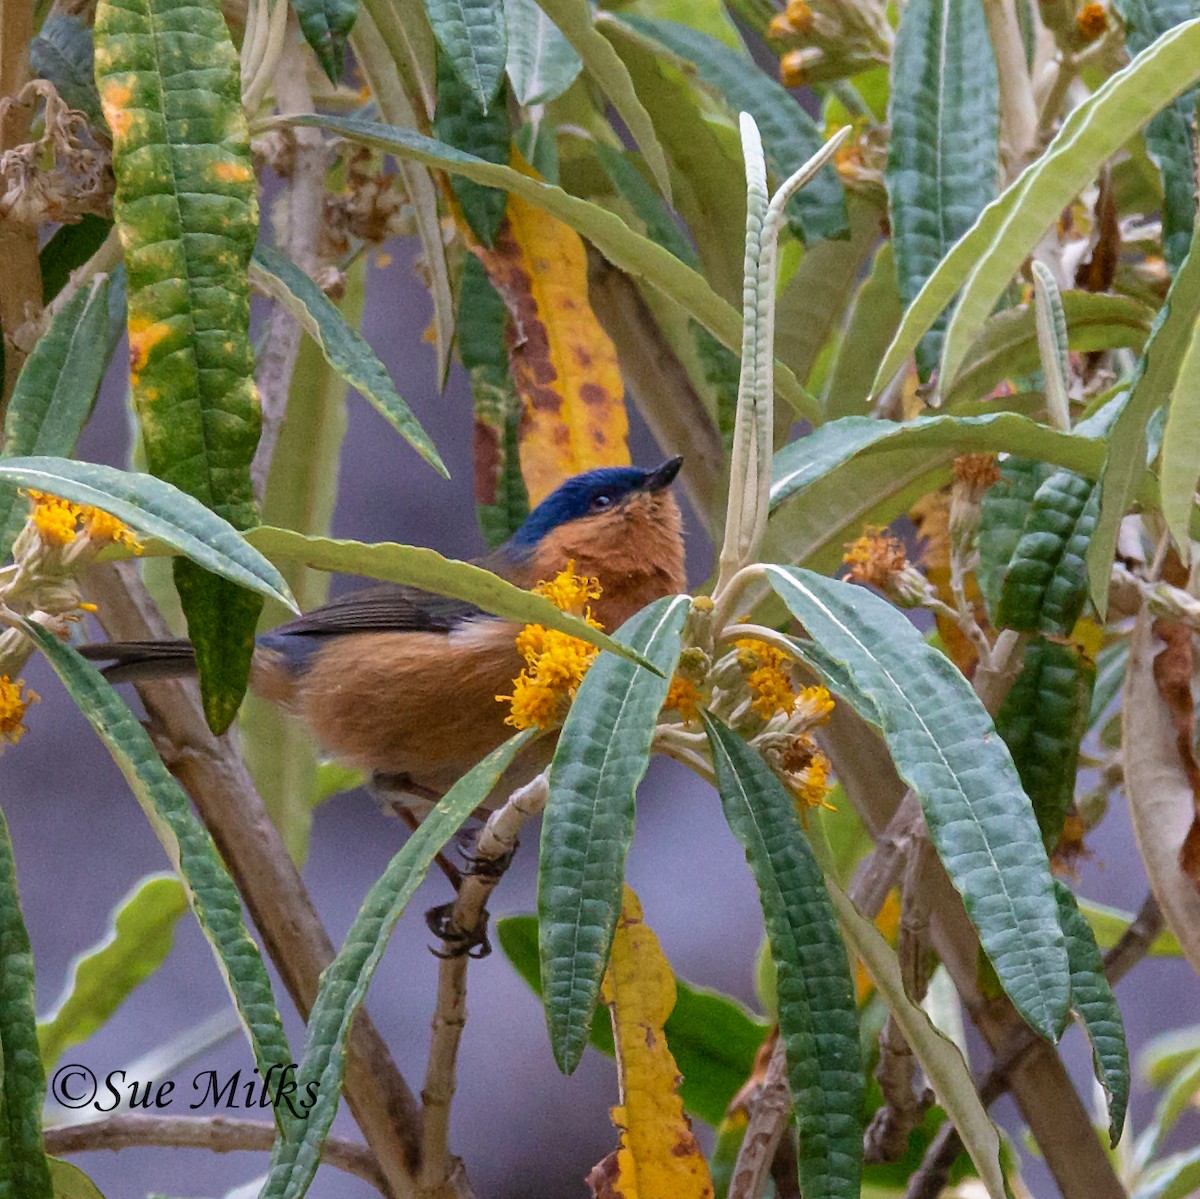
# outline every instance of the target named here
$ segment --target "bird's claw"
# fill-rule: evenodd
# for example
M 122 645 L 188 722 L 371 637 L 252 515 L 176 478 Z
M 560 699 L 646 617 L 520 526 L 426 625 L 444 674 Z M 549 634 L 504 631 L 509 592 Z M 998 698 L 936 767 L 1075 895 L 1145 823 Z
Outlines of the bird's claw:
M 461 929 L 454 923 L 452 902 L 429 909 L 425 916 L 426 923 L 431 932 L 443 942 L 444 950 L 429 947 L 436 958 L 449 959 L 465 956 L 476 959 L 486 958 L 493 951 L 487 934 L 488 912 L 481 912 L 479 923 L 475 929 L 468 931 Z

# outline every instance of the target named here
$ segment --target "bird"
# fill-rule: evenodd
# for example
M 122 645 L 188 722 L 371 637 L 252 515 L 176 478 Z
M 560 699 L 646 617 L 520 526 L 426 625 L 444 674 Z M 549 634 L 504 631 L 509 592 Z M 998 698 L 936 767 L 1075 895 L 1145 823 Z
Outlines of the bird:
M 322 752 L 345 765 L 363 770 L 381 791 L 404 794 L 409 810 L 425 811 L 468 770 L 513 733 L 505 723 L 508 707 L 499 701 L 524 666 L 515 642 L 521 626 L 487 614 L 473 604 L 388 582 L 354 590 L 258 636 L 251 669 L 251 689 L 304 721 Z M 651 469 L 602 467 L 571 476 L 537 505 L 509 540 L 476 563 L 526 589 L 556 576 L 571 563 L 576 575 L 597 578 L 602 591 L 591 607 L 593 617 L 610 633 L 652 600 L 686 591 L 682 516 L 671 489 L 683 460 L 676 456 Z M 196 673 L 194 649 L 185 639 L 83 645 L 80 652 L 92 660 L 111 663 L 103 671 L 111 683 Z M 545 740 L 521 755 L 502 781 L 508 786 L 535 773 L 549 760 Z

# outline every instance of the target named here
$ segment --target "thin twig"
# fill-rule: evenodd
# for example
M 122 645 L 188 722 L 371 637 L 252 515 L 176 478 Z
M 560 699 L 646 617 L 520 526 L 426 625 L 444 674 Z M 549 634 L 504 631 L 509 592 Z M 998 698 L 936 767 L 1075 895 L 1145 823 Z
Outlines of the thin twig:
M 275 1125 L 264 1121 L 236 1120 L 218 1116 L 204 1118 L 169 1116 L 118 1115 L 81 1124 L 47 1129 L 44 1135 L 45 1151 L 53 1156 L 144 1147 L 195 1148 L 221 1153 L 240 1151 L 270 1151 L 276 1135 Z M 371 1151 L 364 1145 L 332 1137 L 325 1140 L 320 1156 L 323 1163 L 364 1180 L 384 1195 L 388 1194 L 387 1184 Z
M 422 1137 L 420 1182 L 422 1195 L 469 1194 L 459 1163 L 449 1152 L 450 1107 L 456 1087 L 457 1052 L 466 1018 L 466 981 L 469 955 L 462 951 L 486 922 L 485 906 L 517 846 L 517 837 L 526 820 L 542 811 L 550 792 L 544 772 L 509 797 L 505 804 L 492 814 L 476 839 L 471 872 L 464 875 L 447 924 L 446 952 L 440 960 L 436 1009 L 433 1015 L 430 1050 L 422 1095 L 424 1107 L 424 1128 Z
M 137 684 L 156 742 L 165 761 L 193 799 L 239 889 L 269 954 L 302 1017 L 307 1018 L 315 998 L 320 974 L 334 957 L 334 948 L 300 876 L 253 783 L 234 737 L 215 738 L 207 726 L 194 682 L 166 678 Z M 348 1104 L 397 1199 L 414 1194 L 421 1122 L 420 1108 L 365 1011 L 360 1009 L 351 1027 L 344 1090 Z M 113 640 L 152 640 L 170 636 L 132 563 L 93 566 L 83 581 L 87 597 L 99 603 L 99 621 Z
M 728 1199 L 759 1199 L 766 1187 L 774 1158 L 790 1119 L 792 1106 L 788 1085 L 784 1044 L 781 1037 L 771 1055 L 763 1079 L 756 1092 L 747 1102 L 748 1121 L 729 1184 Z
M 1011 180 L 1019 174 L 1034 149 L 1037 131 L 1037 114 L 1023 40 L 1013 0 L 984 0 L 983 8 L 999 74 L 1001 126 L 1001 155 L 1006 180 Z

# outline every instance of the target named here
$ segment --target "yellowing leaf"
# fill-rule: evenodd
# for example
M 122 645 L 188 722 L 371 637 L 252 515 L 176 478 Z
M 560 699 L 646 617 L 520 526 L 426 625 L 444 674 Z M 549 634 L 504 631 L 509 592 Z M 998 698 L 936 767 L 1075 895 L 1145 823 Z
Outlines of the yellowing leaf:
M 675 979 L 652 930 L 643 923 L 643 912 L 635 894 L 626 885 L 621 915 L 614 937 L 611 960 L 602 985 L 602 998 L 611 1010 L 622 1104 L 612 1109 L 612 1118 L 621 1135 L 618 1151 L 595 1168 L 591 1180 L 595 1193 L 605 1199 L 710 1199 L 715 1194 L 705 1159 L 694 1137 L 678 1093 L 680 1078 L 665 1038 L 664 1025 L 676 1002 Z
M 601 466 L 629 464 L 624 388 L 615 349 L 588 303 L 587 253 L 580 236 L 563 223 L 516 196 L 509 195 L 505 219 L 491 249 L 475 248 L 512 318 L 509 348 L 510 371 L 523 405 L 519 433 L 519 460 L 531 504 L 536 504 L 570 475 Z M 516 168 L 533 173 L 518 160 Z

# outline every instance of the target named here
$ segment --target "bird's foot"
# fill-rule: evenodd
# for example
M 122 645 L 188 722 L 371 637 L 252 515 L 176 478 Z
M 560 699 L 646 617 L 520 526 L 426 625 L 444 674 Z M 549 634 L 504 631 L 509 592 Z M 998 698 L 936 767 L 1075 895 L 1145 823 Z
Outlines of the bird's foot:
M 431 953 L 440 958 L 447 959 L 465 956 L 481 959 L 491 954 L 492 948 L 487 934 L 488 912 L 481 912 L 479 923 L 475 929 L 469 931 L 459 928 L 453 921 L 453 903 L 448 903 L 433 908 L 426 912 L 425 919 L 429 930 L 444 943 L 444 950 L 439 950 L 431 947 Z

